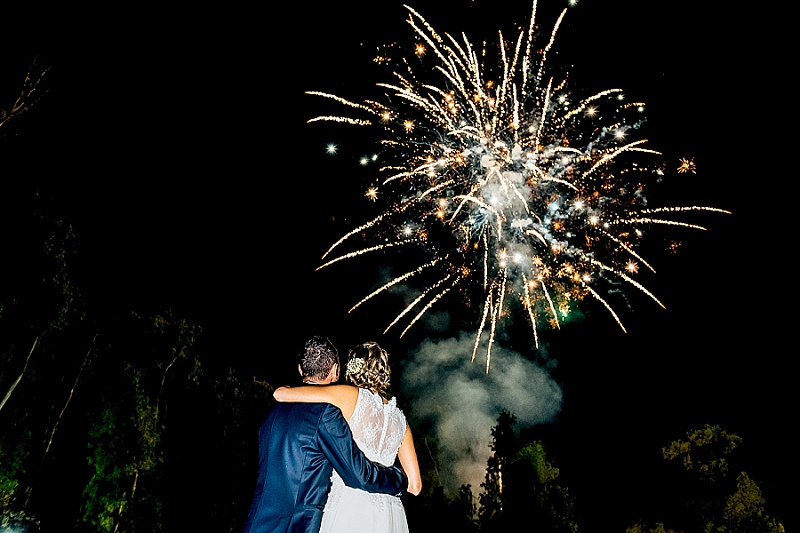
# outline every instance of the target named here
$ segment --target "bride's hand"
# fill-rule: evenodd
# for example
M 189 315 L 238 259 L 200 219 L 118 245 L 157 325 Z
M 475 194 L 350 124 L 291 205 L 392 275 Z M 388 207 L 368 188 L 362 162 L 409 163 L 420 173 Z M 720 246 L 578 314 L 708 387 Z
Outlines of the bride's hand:
M 288 395 L 288 391 L 291 387 L 287 386 L 283 386 L 274 390 L 273 395 L 276 401 L 281 402 L 285 402 L 289 400 Z

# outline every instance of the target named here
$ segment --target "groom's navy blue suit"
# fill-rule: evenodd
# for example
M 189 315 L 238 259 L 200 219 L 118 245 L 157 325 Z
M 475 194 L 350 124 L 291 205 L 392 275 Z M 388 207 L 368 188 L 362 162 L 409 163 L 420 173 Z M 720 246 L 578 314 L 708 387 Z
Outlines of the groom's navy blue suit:
M 366 491 L 402 495 L 407 489 L 407 477 L 396 467 L 384 467 L 371 463 L 353 441 L 351 432 L 339 408 L 328 404 L 294 403 L 279 403 L 272 410 L 259 430 L 259 475 L 254 497 L 243 533 L 317 533 L 320 528 L 322 513 L 330 487 L 330 479 L 333 468 L 339 473 L 346 485 Z

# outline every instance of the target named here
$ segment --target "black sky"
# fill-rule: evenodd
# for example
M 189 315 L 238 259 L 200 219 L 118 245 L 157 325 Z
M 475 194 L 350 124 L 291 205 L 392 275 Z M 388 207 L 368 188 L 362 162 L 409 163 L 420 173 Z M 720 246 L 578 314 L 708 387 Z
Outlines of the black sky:
M 378 279 L 378 262 L 352 263 L 314 273 L 320 256 L 337 237 L 363 219 L 360 192 L 369 178 L 356 162 L 365 141 L 345 126 L 307 125 L 306 119 L 338 109 L 302 93 L 319 89 L 357 100 L 375 83 L 372 51 L 380 44 L 411 41 L 401 2 L 372 3 L 352 1 L 289 3 L 273 8 L 110 9 L 107 13 L 43 12 L 24 7 L 14 30 L 4 36 L 0 74 L 2 105 L 10 101 L 33 57 L 52 68 L 44 82 L 50 93 L 1 140 L 3 206 L 12 212 L 17 198 L 38 191 L 47 208 L 73 223 L 80 241 L 81 284 L 114 309 L 169 307 L 203 324 L 211 345 L 259 371 L 286 367 L 286 358 L 312 333 L 324 332 L 341 348 L 375 337 L 401 359 L 426 332 L 409 341 L 379 334 L 392 315 L 378 304 L 358 316 L 345 311 Z M 648 104 L 646 135 L 673 167 L 679 157 L 695 157 L 699 175 L 672 175 L 663 192 L 663 205 L 702 204 L 732 210 L 733 216 L 703 217 L 709 232 L 680 232 L 681 253 L 657 257 L 658 274 L 648 284 L 667 305 L 666 311 L 640 299 L 623 335 L 602 312 L 547 339 L 565 394 L 563 413 L 548 431 L 553 455 L 568 469 L 579 501 L 599 510 L 616 496 L 598 483 L 611 484 L 630 497 L 647 489 L 632 465 L 659 455 L 660 447 L 703 423 L 716 423 L 744 437 L 766 491 L 784 525 L 790 526 L 788 495 L 779 488 L 791 482 L 789 396 L 790 311 L 796 304 L 785 262 L 780 218 L 772 212 L 785 198 L 764 145 L 776 141 L 758 81 L 772 75 L 765 63 L 747 59 L 771 52 L 763 9 L 704 11 L 689 2 L 582 1 L 567 14 L 551 60 L 567 66 L 573 81 L 592 90 L 617 87 Z M 530 3 L 511 0 L 431 0 L 412 5 L 438 30 L 494 38 L 497 28 L 509 35 L 530 16 Z M 540 1 L 538 21 L 549 32 L 563 3 Z M 342 144 L 342 154 L 332 159 L 323 153 L 328 141 Z M 530 339 L 511 340 L 525 347 Z

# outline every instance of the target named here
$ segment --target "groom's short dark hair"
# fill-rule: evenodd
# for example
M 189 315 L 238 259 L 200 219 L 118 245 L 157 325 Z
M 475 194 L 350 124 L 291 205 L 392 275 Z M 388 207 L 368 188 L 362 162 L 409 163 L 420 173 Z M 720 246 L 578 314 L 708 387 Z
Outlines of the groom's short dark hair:
M 339 364 L 339 359 L 338 352 L 329 339 L 323 336 L 315 336 L 308 340 L 305 344 L 304 350 L 300 357 L 300 366 L 304 377 L 313 378 L 322 378 L 326 377 L 335 364 Z

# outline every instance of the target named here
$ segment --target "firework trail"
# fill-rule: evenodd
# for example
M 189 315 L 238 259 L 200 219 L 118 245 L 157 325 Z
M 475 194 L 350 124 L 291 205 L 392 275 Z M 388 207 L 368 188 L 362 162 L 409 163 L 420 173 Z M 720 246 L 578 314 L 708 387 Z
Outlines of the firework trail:
M 398 283 L 415 278 L 427 288 L 390 323 L 386 331 L 412 313 L 402 335 L 448 292 L 456 290 L 467 296 L 478 293 L 482 308 L 472 356 L 474 360 L 482 335 L 487 334 L 486 372 L 499 322 L 515 308 L 521 307 L 531 326 L 537 347 L 540 326 L 559 327 L 576 302 L 588 297 L 598 299 L 624 331 L 620 318 L 602 296 L 603 288 L 625 282 L 663 306 L 653 294 L 633 278 L 641 264 L 655 270 L 634 250 L 647 226 L 664 225 L 704 228 L 660 216 L 689 211 L 728 211 L 701 206 L 648 208 L 643 189 L 663 175 L 657 152 L 644 147 L 645 140 L 628 140 L 629 133 L 641 126 L 644 103 L 626 103 L 620 89 L 609 89 L 582 99 L 574 97 L 564 81 L 546 77 L 545 62 L 567 10 L 562 11 L 543 49 L 536 46 L 535 1 L 529 25 L 511 42 L 499 34 L 497 64 L 484 64 L 491 47 L 478 52 L 463 33 L 461 39 L 437 34 L 421 15 L 406 5 L 417 42 L 414 54 L 433 58 L 437 65 L 416 74 L 409 59 L 402 57 L 392 83 L 377 83 L 386 93 L 387 104 L 371 101 L 358 103 L 324 92 L 308 92 L 348 107 L 359 117 L 321 116 L 310 120 L 382 127 L 385 156 L 393 160 L 381 169 L 382 179 L 366 193 L 370 199 L 388 199 L 391 203 L 381 215 L 347 233 L 324 254 L 321 268 L 346 258 L 401 245 L 420 246 L 433 260 L 388 282 L 357 303 L 354 308 Z M 365 240 L 352 251 L 338 251 L 355 236 Z

